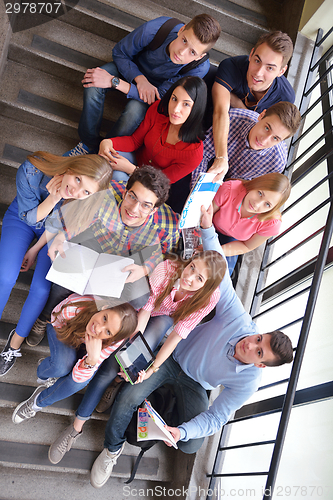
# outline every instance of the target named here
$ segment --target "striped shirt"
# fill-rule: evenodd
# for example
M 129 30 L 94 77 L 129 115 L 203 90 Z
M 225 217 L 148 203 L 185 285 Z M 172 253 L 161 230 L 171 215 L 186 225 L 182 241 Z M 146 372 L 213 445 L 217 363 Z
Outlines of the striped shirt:
M 146 265 L 151 272 L 157 264 L 163 259 L 162 255 L 171 251 L 177 248 L 179 237 L 179 232 L 177 227 L 179 216 L 168 205 L 164 204 L 148 217 L 142 225 L 137 227 L 129 227 L 124 224 L 120 215 L 120 209 L 123 197 L 126 187 L 126 182 L 118 182 L 112 181 L 105 193 L 104 199 L 98 213 L 96 215 L 91 224 L 93 232 L 101 247 L 102 252 L 125 256 L 130 256 L 142 250 L 147 247 L 155 247 L 152 253 L 142 265 Z
M 276 172 L 280 173 L 283 172 L 287 157 L 287 145 L 282 141 L 270 148 L 259 150 L 254 150 L 249 147 L 248 136 L 249 132 L 258 121 L 259 114 L 250 110 L 232 108 L 229 112 L 230 123 L 228 137 L 228 159 L 229 169 L 227 173 L 226 178 L 252 179 L 267 173 Z M 192 187 L 200 174 L 206 172 L 210 161 L 215 158 L 215 153 L 212 126 L 208 131 L 204 141 L 204 148 L 203 159 L 199 166 L 193 171 L 191 183 Z
M 77 302 L 88 301 L 92 301 L 96 299 L 96 297 L 87 295 L 88 296 L 81 296 L 74 293 L 64 300 L 54 308 L 51 317 L 51 322 L 54 328 L 60 327 L 67 323 L 67 321 L 73 318 L 83 309 L 82 307 L 78 308 L 75 304 Z M 74 382 L 80 383 L 90 379 L 97 370 L 102 362 L 107 358 L 122 344 L 123 340 L 102 349 L 102 350 L 97 363 L 93 368 L 86 368 L 82 366 L 82 360 L 86 358 L 87 354 L 77 362 L 73 368 L 72 375 Z M 67 304 L 55 320 L 53 312 L 58 312 L 61 310 L 62 306 Z M 82 343 L 86 343 L 83 336 Z
M 174 300 L 175 294 L 179 287 L 179 280 L 175 284 L 170 293 L 162 302 L 158 310 L 154 310 L 154 305 L 157 298 L 165 288 L 175 272 L 176 266 L 170 260 L 166 260 L 158 265 L 152 274 L 149 279 L 151 288 L 151 292 L 149 300 L 143 309 L 151 313 L 151 316 L 158 316 L 165 315 L 169 316 L 177 309 L 183 305 L 184 301 L 192 294 L 187 294 L 180 300 L 176 302 Z M 200 322 L 216 305 L 220 297 L 220 292 L 218 287 L 211 296 L 208 305 L 191 314 L 183 320 L 178 322 L 174 327 L 174 329 L 181 338 L 186 338 L 189 334 Z

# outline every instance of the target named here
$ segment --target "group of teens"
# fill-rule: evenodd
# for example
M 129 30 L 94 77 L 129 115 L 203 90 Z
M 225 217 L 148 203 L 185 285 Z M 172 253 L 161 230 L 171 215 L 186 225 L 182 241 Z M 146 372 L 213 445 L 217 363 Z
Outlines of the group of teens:
M 85 97 L 79 132 L 81 141 L 77 147 L 60 157 L 40 150 L 30 155 L 17 171 L 17 195 L 4 216 L 0 244 L 0 316 L 20 272 L 26 272 L 35 264 L 31 286 L 17 326 L 10 333 L 0 357 L 0 376 L 5 375 L 21 355 L 21 345 L 26 338 L 29 345 L 36 347 L 43 337 L 38 328 L 46 329 L 51 355 L 40 362 L 37 368 L 38 386 L 29 400 L 19 404 L 13 413 L 13 422 L 19 424 L 44 408 L 79 391 L 89 384 L 72 424 L 49 449 L 49 460 L 58 464 L 66 451 L 58 445 L 66 438 L 69 449 L 109 385 L 120 371 L 112 353 L 128 338 L 140 330 L 153 351 L 164 341 L 151 368 L 139 374 L 138 384 L 150 378 L 171 355 L 180 341 L 186 338 L 215 307 L 220 299 L 220 285 L 227 267 L 231 275 L 238 256 L 256 248 L 280 232 L 282 219 L 280 210 L 290 195 L 291 186 L 288 178 L 282 174 L 286 159 L 286 148 L 283 141 L 295 133 L 300 123 L 300 115 L 293 103 L 294 93 L 284 75 L 292 52 L 292 43 L 286 34 L 278 32 L 263 36 L 248 56 L 233 57 L 222 62 L 217 70 L 212 88 L 208 88 L 208 98 L 212 94 L 213 110 L 207 106 L 207 86 L 203 78 L 209 69 L 209 61 L 204 57 L 220 35 L 219 23 L 203 13 L 185 26 L 171 28 L 157 49 L 142 50 L 152 38 L 149 28 L 156 34 L 167 18 L 150 21 L 117 44 L 113 53 L 113 62 L 86 72 L 83 79 Z M 54 286 L 45 277 L 57 252 L 63 253 L 63 241 L 79 238 L 99 250 L 122 255 L 138 254 L 149 249 L 142 261 L 124 269 L 130 272 L 124 288 L 141 289 L 127 300 L 78 295 Z M 202 228 L 215 227 L 221 246 L 221 252 L 198 248 L 190 260 L 184 261 L 177 250 L 179 235 L 176 222 L 197 174 L 207 170 L 216 174 L 214 181 L 222 183 L 209 210 L 202 209 Z M 105 96 L 108 90 L 120 91 L 129 97 L 125 111 L 106 138 L 99 137 L 100 119 Z M 213 127 L 206 129 L 207 114 L 211 113 Z M 179 74 L 174 70 L 179 66 L 188 70 Z M 98 89 L 100 104 L 93 98 Z M 154 67 L 154 57 L 159 59 L 159 67 Z

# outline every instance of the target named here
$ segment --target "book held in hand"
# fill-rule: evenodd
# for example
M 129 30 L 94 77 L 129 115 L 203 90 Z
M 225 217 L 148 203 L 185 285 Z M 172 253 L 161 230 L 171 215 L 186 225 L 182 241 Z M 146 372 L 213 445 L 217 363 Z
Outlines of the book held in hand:
M 199 227 L 201 218 L 201 206 L 204 205 L 206 210 L 208 209 L 213 199 L 221 184 L 220 182 L 212 182 L 216 174 L 204 173 L 199 176 L 183 208 L 179 223 L 179 229 Z
M 165 422 L 152 406 L 149 401 L 145 400 L 145 407 L 138 409 L 137 439 L 137 441 L 156 440 L 160 440 L 165 441 L 172 445 L 174 448 L 179 449 L 172 435 L 165 427 Z
M 89 294 L 119 298 L 121 294 L 128 276 L 130 272 L 121 272 L 125 267 L 134 263 L 133 259 L 115 255 L 103 253 L 99 253 L 84 246 L 78 244 L 65 241 L 63 246 L 66 257 L 64 258 L 58 254 L 46 276 L 46 279 L 71 290 L 81 295 Z
M 147 370 L 151 366 L 155 359 L 155 357 L 141 332 L 138 332 L 134 337 L 126 340 L 115 353 L 115 358 L 123 370 L 128 380 L 132 384 L 134 384 L 138 377 L 139 372 L 142 370 Z

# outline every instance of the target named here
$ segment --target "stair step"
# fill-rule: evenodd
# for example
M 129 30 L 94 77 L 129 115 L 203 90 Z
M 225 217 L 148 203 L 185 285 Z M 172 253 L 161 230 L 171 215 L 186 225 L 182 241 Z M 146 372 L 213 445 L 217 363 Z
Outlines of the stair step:
M 44 471 L 64 472 L 72 474 L 88 475 L 94 461 L 103 449 L 105 424 L 96 420 L 91 420 L 86 423 L 82 434 L 76 441 L 73 447 L 58 464 L 52 464 L 48 459 L 48 451 L 50 446 L 64 429 L 72 422 L 72 418 L 38 412 L 35 417 L 18 425 L 12 422 L 12 408 L 0 408 L 2 425 L 0 439 L 0 464 L 4 467 L 10 467 L 17 466 L 29 469 Z M 168 450 L 163 443 L 159 443 L 145 454 L 140 463 L 137 473 L 136 479 L 152 479 L 160 481 L 170 481 L 171 471 L 163 455 L 168 455 L 169 461 L 175 450 Z M 140 449 L 126 443 L 123 453 L 119 458 L 113 472 L 114 477 L 128 478 Z
M 77 138 L 77 125 L 82 111 L 83 88 L 62 80 L 56 77 L 16 63 L 9 61 L 4 72 L 2 88 L 0 92 L 0 108 L 1 114 L 56 134 L 75 139 Z M 121 111 L 121 100 L 118 100 L 118 106 L 113 103 L 105 106 L 105 114 L 110 119 L 104 121 L 104 128 L 109 128 L 111 124 L 119 115 Z
M 0 490 L 7 493 L 7 498 L 23 499 L 22 492 L 24 492 L 24 500 L 45 500 L 46 495 L 49 500 L 91 500 L 122 499 L 130 496 L 132 490 L 140 491 L 145 493 L 145 500 L 152 500 L 156 498 L 153 492 L 154 488 L 157 492 L 163 492 L 163 488 L 168 488 L 168 484 L 164 483 L 141 480 L 136 478 L 133 485 L 125 485 L 123 480 L 116 477 L 111 477 L 103 488 L 99 490 L 93 488 L 90 483 L 90 474 L 72 474 L 64 476 L 64 474 L 58 474 L 63 470 L 49 471 L 45 471 L 41 474 L 40 470 L 28 470 L 21 466 L 17 468 L 2 467 L 0 478 Z
M 122 39 L 134 29 L 147 21 L 163 16 L 177 17 L 186 24 L 196 13 L 207 12 L 210 8 L 209 4 L 203 6 L 192 0 L 188 10 L 183 9 L 182 14 L 179 13 L 179 3 L 175 9 L 166 3 L 144 0 L 140 1 L 140 6 L 131 0 L 122 1 L 122 11 L 110 5 L 103 4 L 94 0 L 81 0 L 77 6 L 65 17 L 65 22 L 86 30 L 91 33 L 99 35 L 107 39 L 111 39 L 116 43 Z M 229 30 L 223 34 L 213 50 L 210 51 L 212 62 L 218 63 L 223 59 L 231 55 L 235 55 L 233 51 L 229 52 L 232 45 L 228 42 L 233 41 L 244 48 L 238 54 L 247 53 L 253 46 L 244 39 L 240 45 L 237 37 L 228 38 L 234 32 Z M 210 13 L 217 17 L 216 10 L 213 9 Z M 188 17 L 188 12 L 195 12 L 192 16 Z
M 9 165 L 4 162 L 0 162 L 0 177 L 1 181 L 0 186 L 0 198 L 1 202 L 0 213 L 0 220 L 2 221 L 3 216 L 5 211 L 16 195 L 16 177 L 17 169 Z
M 79 139 L 75 140 L 49 132 L 23 122 L 19 123 L 14 119 L 0 115 L 0 127 L 2 132 L 0 139 L 0 158 L 3 156 L 7 159 L 18 165 L 26 159 L 26 155 L 32 152 L 40 150 L 47 151 L 56 154 L 61 155 L 68 150 L 74 147 L 77 143 Z M 22 158 L 18 158 L 16 152 L 20 152 Z
M 170 9 L 187 16 L 190 11 L 192 17 L 204 12 L 213 16 L 220 23 L 222 31 L 222 37 L 226 34 L 233 35 L 237 32 L 237 37 L 250 43 L 254 44 L 262 33 L 267 31 L 265 16 L 259 15 L 249 10 L 235 4 L 227 0 L 218 1 L 210 0 L 202 0 L 199 2 L 191 0 L 184 0 L 180 2 L 177 0 L 158 0 L 158 5 L 166 6 Z
M 112 59 L 112 49 L 115 44 L 114 42 L 88 32 L 74 26 L 71 26 L 59 20 L 54 20 L 49 23 L 20 32 L 15 33 L 11 36 L 8 58 L 27 65 L 31 66 L 48 73 L 55 74 L 60 78 L 72 81 L 77 84 L 81 84 L 82 74 L 86 68 L 100 66 Z

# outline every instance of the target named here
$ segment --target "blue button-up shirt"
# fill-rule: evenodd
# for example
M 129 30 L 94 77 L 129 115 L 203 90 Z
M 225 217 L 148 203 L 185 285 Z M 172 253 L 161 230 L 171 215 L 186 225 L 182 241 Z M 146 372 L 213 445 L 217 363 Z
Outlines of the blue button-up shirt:
M 48 197 L 49 193 L 46 188 L 47 183 L 50 181 L 51 177 L 47 176 L 33 165 L 30 161 L 26 160 L 18 169 L 16 177 L 18 211 L 18 215 L 20 219 L 30 226 L 34 226 L 38 229 L 44 226 L 45 219 L 37 222 L 37 211 L 39 204 L 45 200 Z
M 222 385 L 224 389 L 209 409 L 179 427 L 181 434 L 181 440 L 185 441 L 214 434 L 227 422 L 233 412 L 240 408 L 251 395 L 258 389 L 261 378 L 261 369 L 252 364 L 243 364 L 234 358 L 235 346 L 238 341 L 247 336 L 257 334 L 258 330 L 248 313 L 244 309 L 234 290 L 228 273 L 226 273 L 220 286 L 221 297 L 216 307 L 216 314 L 212 320 L 195 328 L 188 337 L 178 344 L 174 352 L 174 358 L 185 373 L 206 389 L 212 389 Z M 214 227 L 202 231 L 204 249 L 212 249 L 222 253 Z

